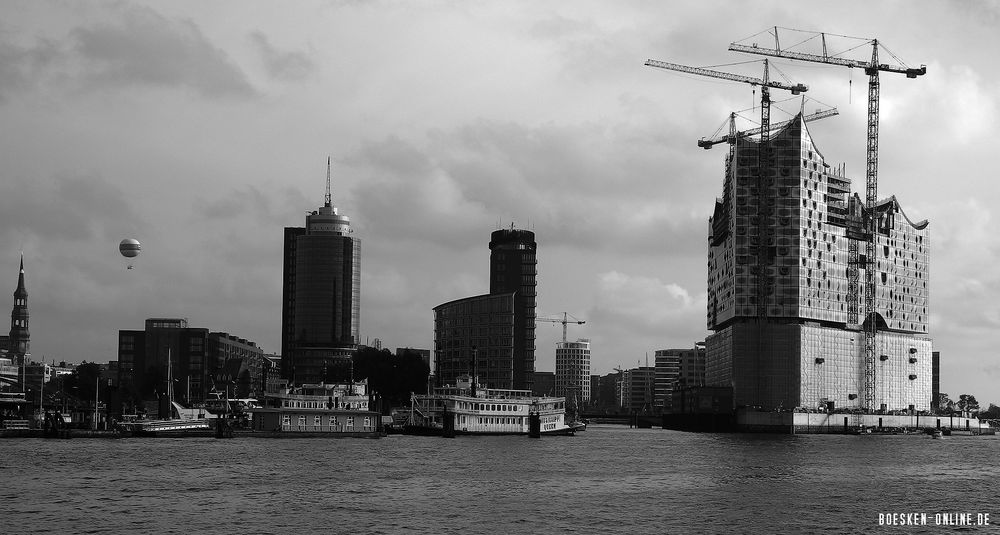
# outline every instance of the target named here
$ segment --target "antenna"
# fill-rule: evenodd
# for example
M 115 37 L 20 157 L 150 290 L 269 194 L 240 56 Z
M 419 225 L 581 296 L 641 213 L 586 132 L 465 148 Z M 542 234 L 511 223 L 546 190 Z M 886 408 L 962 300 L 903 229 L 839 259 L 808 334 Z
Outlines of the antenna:
M 330 207 L 332 203 L 331 192 L 331 159 L 328 155 L 328 166 L 326 180 L 325 207 Z

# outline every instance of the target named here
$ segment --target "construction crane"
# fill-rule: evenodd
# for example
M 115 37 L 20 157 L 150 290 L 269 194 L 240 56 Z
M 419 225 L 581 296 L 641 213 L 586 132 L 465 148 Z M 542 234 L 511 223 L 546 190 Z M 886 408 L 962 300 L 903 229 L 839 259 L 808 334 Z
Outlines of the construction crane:
M 879 63 L 878 55 L 879 43 L 877 39 L 868 40 L 872 47 L 871 61 L 847 59 L 827 54 L 826 33 L 816 32 L 810 40 L 818 35 L 822 42 L 822 55 L 817 55 L 781 49 L 778 34 L 778 27 L 774 26 L 774 49 L 730 43 L 729 50 L 747 53 L 863 69 L 869 77 L 869 93 L 867 125 L 866 192 L 864 218 L 864 229 L 866 244 L 866 254 L 864 262 L 859 261 L 856 241 L 849 245 L 849 265 L 859 266 L 864 263 L 865 275 L 865 319 L 864 323 L 865 345 L 865 407 L 873 411 L 876 400 L 876 360 L 875 280 L 876 223 L 878 147 L 879 99 L 879 72 L 905 74 L 907 78 L 914 78 L 926 74 L 926 65 L 914 68 Z M 857 303 L 856 270 L 853 282 L 848 289 L 855 292 L 851 297 L 851 303 Z M 854 304 L 853 313 L 849 312 L 849 323 L 858 324 L 857 309 Z
M 716 136 L 712 138 L 702 138 L 697 141 L 698 146 L 707 150 L 712 148 L 715 144 L 726 143 L 733 144 L 740 138 L 753 136 L 761 133 L 760 127 L 738 132 L 735 129 L 735 113 L 731 113 L 729 120 L 729 134 L 721 136 Z M 802 120 L 805 122 L 810 122 L 834 116 L 840 114 L 836 107 L 827 109 L 820 110 L 808 115 L 803 115 Z M 789 124 L 793 120 L 786 120 L 777 123 L 771 124 L 770 129 L 772 132 L 780 129 Z
M 539 321 L 543 321 L 562 324 L 562 341 L 567 343 L 567 323 L 573 323 L 581 325 L 586 324 L 586 320 L 579 320 L 574 317 L 572 321 L 568 320 L 568 317 L 573 317 L 566 312 L 562 312 L 562 319 L 541 317 L 543 318 L 535 318 Z
M 647 60 L 644 65 L 665 69 L 740 82 L 761 87 L 761 106 L 760 141 L 757 153 L 758 158 L 757 175 L 757 214 L 758 230 L 764 221 L 761 215 L 764 202 L 765 180 L 768 175 L 769 163 L 770 111 L 770 87 L 790 91 L 794 96 L 807 91 L 808 87 L 803 84 L 786 84 L 770 80 L 769 75 L 768 60 L 763 60 L 763 78 L 758 78 L 653 60 Z M 766 296 L 770 290 L 765 264 L 767 260 L 767 246 L 765 240 L 758 240 L 759 244 L 756 253 L 756 265 L 753 270 L 757 281 L 757 316 L 761 323 L 766 316 Z
M 763 234 L 765 220 L 763 215 L 770 167 L 769 142 L 771 129 L 770 122 L 770 89 L 775 88 L 790 91 L 794 96 L 807 91 L 808 87 L 803 84 L 787 84 L 769 80 L 769 64 L 766 58 L 763 62 L 763 77 L 757 78 L 652 60 L 647 60 L 645 65 L 665 69 L 740 82 L 761 87 L 761 107 L 760 138 L 757 152 L 756 205 L 753 218 L 754 226 L 759 234 Z M 758 338 L 758 349 L 755 355 L 755 368 L 760 370 L 760 361 L 764 343 L 764 327 L 767 315 L 767 297 L 771 292 L 771 284 L 766 265 L 774 260 L 769 255 L 766 239 L 758 239 L 758 245 L 755 252 L 755 265 L 751 268 L 756 284 L 756 316 L 759 333 Z M 727 177 L 730 173 L 734 146 L 731 146 L 730 157 L 727 161 Z M 759 379 L 755 385 L 756 396 L 758 400 L 762 386 Z M 731 134 L 735 137 L 735 127 L 731 125 Z M 724 203 L 729 200 L 726 194 Z

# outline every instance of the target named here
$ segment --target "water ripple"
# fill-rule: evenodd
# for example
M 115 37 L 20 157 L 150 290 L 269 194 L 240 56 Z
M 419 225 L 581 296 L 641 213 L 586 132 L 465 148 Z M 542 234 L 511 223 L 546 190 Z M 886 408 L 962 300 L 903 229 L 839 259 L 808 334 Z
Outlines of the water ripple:
M 267 439 L 148 439 L 48 441 L 25 439 L 4 440 L 4 459 L 0 477 L 0 503 L 4 503 L 4 533 L 321 533 L 630 533 L 862 532 L 877 529 L 879 512 L 950 512 L 956 502 L 944 496 L 1000 496 L 1000 469 L 995 465 L 1000 439 L 983 437 L 936 441 L 913 437 L 708 435 L 596 425 L 577 437 L 530 439 L 519 437 L 465 437 L 454 439 L 391 436 L 383 440 Z M 1000 521 L 998 506 L 985 498 L 958 512 L 985 513 Z

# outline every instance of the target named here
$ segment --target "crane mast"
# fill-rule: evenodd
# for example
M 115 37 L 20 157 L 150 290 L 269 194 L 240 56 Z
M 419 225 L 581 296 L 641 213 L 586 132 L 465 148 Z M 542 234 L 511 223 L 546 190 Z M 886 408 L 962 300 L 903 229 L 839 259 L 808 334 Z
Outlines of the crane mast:
M 865 377 L 864 388 L 866 409 L 874 410 L 877 397 L 876 390 L 876 334 L 877 326 L 875 308 L 876 264 L 875 260 L 877 224 L 875 209 L 877 198 L 879 97 L 879 72 L 904 73 L 908 79 L 926 74 L 926 65 L 919 68 L 900 67 L 878 63 L 878 39 L 871 39 L 872 53 L 870 62 L 843 58 L 827 55 L 825 36 L 822 32 L 823 53 L 818 55 L 780 49 L 777 27 L 774 27 L 775 48 L 771 49 L 734 43 L 729 46 L 729 50 L 747 53 L 863 69 L 869 77 L 869 95 L 867 121 L 866 188 L 863 224 L 866 243 L 864 262 L 858 258 L 859 248 L 856 243 L 849 243 L 849 266 L 865 266 L 865 318 L 863 322 L 865 346 Z M 848 286 L 852 303 L 858 303 L 856 270 Z M 849 318 L 857 322 L 856 304 L 853 313 L 849 313 Z
M 755 368 L 759 370 L 764 349 L 764 332 L 767 315 L 767 306 L 772 284 L 767 266 L 775 260 L 770 257 L 765 232 L 765 194 L 768 190 L 770 178 L 770 154 L 769 143 L 771 127 L 770 122 L 770 88 L 787 90 L 796 95 L 808 91 L 807 85 L 801 84 L 786 84 L 770 80 L 768 60 L 764 59 L 763 64 L 763 77 L 758 78 L 652 60 L 647 60 L 644 65 L 750 84 L 761 87 L 761 107 L 760 138 L 757 153 L 756 177 L 754 190 L 756 201 L 751 220 L 751 230 L 756 233 L 757 245 L 755 252 L 755 264 L 750 270 L 756 282 L 756 319 L 758 331 L 757 348 L 755 355 Z M 754 386 L 756 399 L 760 400 L 762 388 L 760 376 Z M 735 136 L 735 128 L 731 122 L 730 132 Z M 730 163 L 734 152 L 731 146 Z

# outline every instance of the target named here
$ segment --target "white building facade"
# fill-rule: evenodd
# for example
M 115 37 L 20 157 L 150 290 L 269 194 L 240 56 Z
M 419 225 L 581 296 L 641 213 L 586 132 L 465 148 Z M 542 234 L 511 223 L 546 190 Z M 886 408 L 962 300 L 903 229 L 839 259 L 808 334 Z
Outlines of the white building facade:
M 589 339 L 579 339 L 574 342 L 557 342 L 556 353 L 555 386 L 555 395 L 570 397 L 574 395 L 578 397 L 578 403 L 585 403 L 591 401 L 591 381 L 590 372 L 591 352 Z

